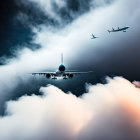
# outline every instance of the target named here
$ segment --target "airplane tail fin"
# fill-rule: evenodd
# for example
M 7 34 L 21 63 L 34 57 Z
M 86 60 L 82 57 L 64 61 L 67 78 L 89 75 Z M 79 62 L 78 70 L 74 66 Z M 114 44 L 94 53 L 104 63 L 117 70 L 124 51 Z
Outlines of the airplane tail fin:
M 63 64 L 63 52 L 61 55 L 61 64 Z

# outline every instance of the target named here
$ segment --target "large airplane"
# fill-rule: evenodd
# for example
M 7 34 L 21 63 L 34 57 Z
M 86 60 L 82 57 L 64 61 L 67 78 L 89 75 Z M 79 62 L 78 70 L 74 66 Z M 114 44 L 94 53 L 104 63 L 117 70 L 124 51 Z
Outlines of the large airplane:
M 58 77 L 62 77 L 64 79 L 69 79 L 67 78 L 71 79 L 75 76 L 73 75 L 81 74 L 85 74 L 93 72 L 94 71 L 83 72 L 71 71 L 73 70 L 66 71 L 66 68 L 63 63 L 63 53 L 61 56 L 61 65 L 57 68 L 59 69 L 54 72 L 35 72 L 31 74 L 34 75 L 43 75 L 48 79 L 57 79 Z
M 91 36 L 93 37 L 90 39 L 95 39 L 100 37 L 96 37 L 96 36 L 92 34 Z
M 111 32 L 109 29 L 108 31 L 109 33 L 114 32 L 120 32 L 121 31 L 126 32 L 127 29 L 131 27 L 118 28 L 120 27 L 117 28 L 119 29 L 116 29 L 112 28 Z

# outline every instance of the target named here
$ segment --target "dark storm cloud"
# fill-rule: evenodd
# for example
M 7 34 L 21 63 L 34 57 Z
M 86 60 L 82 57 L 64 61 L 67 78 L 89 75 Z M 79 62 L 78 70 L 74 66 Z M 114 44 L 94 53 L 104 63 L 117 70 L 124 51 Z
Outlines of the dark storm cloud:
M 25 45 L 30 48 L 37 48 L 39 47 L 35 44 L 33 44 L 29 41 L 31 41 L 33 36 L 34 35 L 32 31 L 28 26 L 24 26 L 15 20 L 17 13 L 27 8 L 22 8 L 18 6 L 14 0 L 6 0 L 4 1 L 0 1 L 0 56 L 9 56 L 14 55 L 13 51 L 18 48 L 20 49 L 24 48 L 21 46 Z M 1 63 L 3 63 L 2 61 L 1 59 Z
M 35 14 L 35 17 L 31 16 L 32 18 L 33 19 L 28 21 L 30 21 L 35 22 L 37 18 L 41 22 L 37 24 L 44 24 L 48 25 L 49 24 L 57 28 L 66 26 L 67 24 L 71 22 L 79 16 L 80 16 L 85 13 L 90 12 L 88 11 L 92 8 L 96 8 L 100 6 L 102 6 L 102 4 L 108 4 L 114 0 L 99 0 L 101 1 L 93 0 L 66 0 L 68 1 L 60 0 L 43 0 L 39 1 L 35 0 L 29 0 L 25 1 L 21 0 L 23 1 L 17 1 L 17 4 L 23 6 L 24 6 L 30 9 L 31 7 L 32 11 L 31 13 Z M 30 19 L 30 13 L 25 13 L 28 18 L 29 15 L 29 19 Z M 43 14 L 44 16 L 44 17 L 42 16 Z
M 1 44 L 0 51 L 0 56 L 8 56 L 15 55 L 14 52 L 15 49 L 22 49 L 24 45 L 25 46 L 32 49 L 37 49 L 41 47 L 37 44 L 33 44 L 32 41 L 34 34 L 31 29 L 32 27 L 36 27 L 41 24 L 52 26 L 55 28 L 61 27 L 61 28 L 72 21 L 77 17 L 90 10 L 92 0 L 84 1 L 86 0 L 69 0 L 67 1 L 65 6 L 59 7 L 59 3 L 56 1 L 51 1 L 52 12 L 57 13 L 57 15 L 62 21 L 60 22 L 56 19 L 45 12 L 44 13 L 44 9 L 45 8 L 37 6 L 40 5 L 33 2 L 35 1 L 30 0 L 32 1 L 5 0 L 0 2 L 0 18 L 1 22 L 0 23 L 0 40 Z M 2 65 L 5 58 L 1 58 L 1 63 Z M 49 4 L 49 1 L 45 1 L 48 2 Z

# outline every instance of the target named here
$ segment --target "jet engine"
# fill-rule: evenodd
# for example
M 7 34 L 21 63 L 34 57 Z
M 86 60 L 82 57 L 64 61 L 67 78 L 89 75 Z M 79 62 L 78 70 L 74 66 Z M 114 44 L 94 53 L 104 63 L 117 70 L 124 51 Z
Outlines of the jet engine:
M 46 78 L 49 79 L 51 78 L 51 74 L 46 74 Z
M 69 74 L 68 76 L 71 80 L 74 76 L 73 74 Z

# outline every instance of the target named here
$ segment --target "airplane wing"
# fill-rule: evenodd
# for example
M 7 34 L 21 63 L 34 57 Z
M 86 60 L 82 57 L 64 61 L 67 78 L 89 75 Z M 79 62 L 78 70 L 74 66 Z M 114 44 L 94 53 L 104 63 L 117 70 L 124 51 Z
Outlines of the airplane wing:
M 44 75 L 49 74 L 53 76 L 55 75 L 55 72 L 35 72 L 30 74 L 35 75 Z
M 85 74 L 92 73 L 94 71 L 89 71 L 87 72 L 65 72 L 66 75 L 72 74 L 76 75 L 77 74 Z

